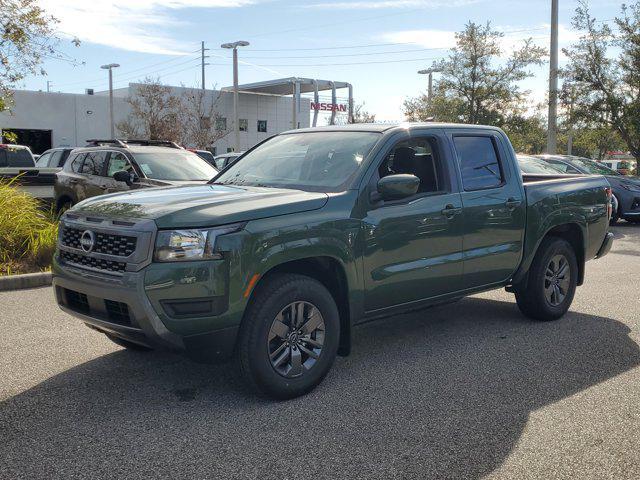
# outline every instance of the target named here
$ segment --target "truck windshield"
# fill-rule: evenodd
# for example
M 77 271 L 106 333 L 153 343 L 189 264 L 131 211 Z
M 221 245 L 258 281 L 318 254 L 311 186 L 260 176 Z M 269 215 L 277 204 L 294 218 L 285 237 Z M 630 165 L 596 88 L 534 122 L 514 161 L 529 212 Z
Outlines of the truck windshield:
M 276 136 L 245 155 L 214 181 L 219 184 L 295 188 L 312 191 L 333 192 L 345 190 L 356 174 L 363 160 L 380 137 L 379 133 L 371 132 L 327 131 L 318 132 L 293 133 Z
M 158 180 L 177 181 L 207 181 L 213 178 L 219 172 L 194 153 L 187 151 L 175 149 L 167 152 L 139 153 L 134 153 L 134 157 L 140 168 L 147 178 Z

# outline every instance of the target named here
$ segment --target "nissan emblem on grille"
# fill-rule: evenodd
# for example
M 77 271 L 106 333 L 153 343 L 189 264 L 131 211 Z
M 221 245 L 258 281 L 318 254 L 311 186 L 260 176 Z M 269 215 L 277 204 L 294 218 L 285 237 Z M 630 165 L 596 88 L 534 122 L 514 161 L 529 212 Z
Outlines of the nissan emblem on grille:
M 94 247 L 95 243 L 95 234 L 89 230 L 85 230 L 82 234 L 80 239 L 80 243 L 82 250 L 88 253 L 92 251 Z

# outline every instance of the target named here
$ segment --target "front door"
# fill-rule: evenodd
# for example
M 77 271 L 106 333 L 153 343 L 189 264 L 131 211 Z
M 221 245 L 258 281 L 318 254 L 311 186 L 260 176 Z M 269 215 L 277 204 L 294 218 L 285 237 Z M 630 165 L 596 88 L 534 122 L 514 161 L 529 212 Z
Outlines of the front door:
M 501 136 L 496 133 L 481 134 L 461 132 L 454 133 L 452 137 L 461 175 L 464 230 L 464 288 L 475 288 L 507 281 L 519 266 L 522 254 L 525 222 L 525 201 L 521 183 L 516 177 L 519 173 L 514 167 L 513 161 L 507 161 L 509 157 Z
M 105 187 L 104 193 L 114 193 L 123 191 L 127 191 L 131 188 L 124 182 L 116 181 L 113 177 L 114 174 L 119 171 L 126 171 L 130 173 L 135 173 L 132 165 L 125 155 L 121 152 L 110 152 L 106 172 L 106 176 L 103 180 Z
M 368 184 L 370 205 L 364 220 L 364 243 L 365 309 L 370 312 L 397 305 L 407 304 L 451 292 L 462 288 L 462 205 L 460 194 L 450 181 L 445 155 L 435 136 L 425 135 L 399 141 L 392 146 L 383 158 Z M 400 173 L 416 175 L 421 181 L 419 190 L 415 196 L 398 201 L 383 201 L 376 198 L 376 184 L 381 177 Z

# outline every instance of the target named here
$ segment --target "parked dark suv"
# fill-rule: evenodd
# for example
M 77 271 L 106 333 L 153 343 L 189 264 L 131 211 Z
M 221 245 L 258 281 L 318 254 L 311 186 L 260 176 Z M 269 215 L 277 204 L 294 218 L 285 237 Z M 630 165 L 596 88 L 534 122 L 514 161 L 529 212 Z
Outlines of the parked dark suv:
M 89 146 L 75 149 L 71 154 L 62 171 L 58 172 L 55 187 L 55 204 L 58 211 L 62 211 L 85 199 L 99 195 L 149 187 L 170 186 L 205 183 L 218 174 L 217 170 L 197 155 L 182 148 L 172 142 L 139 140 L 89 140 Z

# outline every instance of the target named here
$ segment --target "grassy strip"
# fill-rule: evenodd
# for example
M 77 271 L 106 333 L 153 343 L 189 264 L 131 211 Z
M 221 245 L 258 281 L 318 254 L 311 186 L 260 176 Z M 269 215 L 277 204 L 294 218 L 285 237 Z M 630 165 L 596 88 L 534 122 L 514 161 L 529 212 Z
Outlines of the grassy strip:
M 43 271 L 49 269 L 57 240 L 57 222 L 54 214 L 43 210 L 40 202 L 26 193 L 18 189 L 10 182 L 0 182 L 0 275 L 5 275 Z

